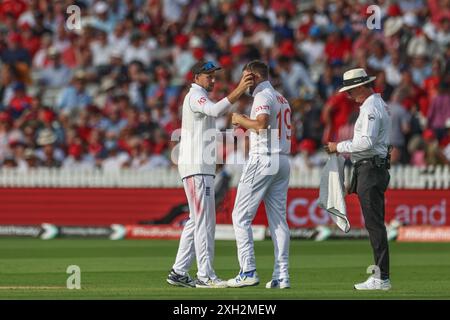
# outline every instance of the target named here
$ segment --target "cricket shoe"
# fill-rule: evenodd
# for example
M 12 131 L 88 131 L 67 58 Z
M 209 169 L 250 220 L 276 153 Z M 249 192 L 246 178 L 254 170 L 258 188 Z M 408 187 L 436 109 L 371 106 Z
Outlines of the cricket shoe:
M 272 279 L 272 280 L 266 283 L 266 288 L 269 289 L 277 288 L 280 289 L 286 289 L 290 288 L 290 283 L 289 279 Z
M 191 288 L 195 288 L 195 283 L 188 273 L 184 275 L 179 274 L 177 273 L 172 269 L 169 274 L 167 278 L 167 282 L 172 285 L 177 286 Z
M 196 288 L 227 288 L 227 282 L 222 280 L 218 278 L 214 278 L 216 279 L 209 279 L 205 281 L 198 279 L 195 280 L 195 284 Z
M 390 290 L 392 286 L 391 287 L 391 283 L 389 279 L 384 280 L 378 279 L 372 276 L 371 276 L 364 282 L 353 285 L 356 290 Z
M 227 285 L 228 283 L 228 287 L 239 288 L 239 287 L 254 286 L 259 284 L 259 278 L 255 269 L 254 271 L 244 272 L 240 272 L 235 278 L 228 280 Z

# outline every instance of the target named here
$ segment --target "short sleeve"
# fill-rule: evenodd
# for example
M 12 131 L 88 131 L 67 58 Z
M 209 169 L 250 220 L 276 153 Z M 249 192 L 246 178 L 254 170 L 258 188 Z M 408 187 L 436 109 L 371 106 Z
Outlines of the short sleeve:
M 271 111 L 271 104 L 269 98 L 262 94 L 257 94 L 255 97 L 252 108 L 254 111 L 255 116 L 257 116 L 261 114 L 266 114 L 270 115 Z

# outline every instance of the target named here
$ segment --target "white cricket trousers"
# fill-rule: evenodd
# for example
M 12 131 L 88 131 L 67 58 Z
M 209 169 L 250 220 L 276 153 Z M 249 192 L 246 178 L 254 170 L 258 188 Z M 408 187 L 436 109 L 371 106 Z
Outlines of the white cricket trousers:
M 245 272 L 251 271 L 256 269 L 253 237 L 251 225 L 261 201 L 264 200 L 269 227 L 274 247 L 274 267 L 272 279 L 289 279 L 288 265 L 289 263 L 289 251 L 290 235 L 288 225 L 286 219 L 286 209 L 287 195 L 290 173 L 290 165 L 287 155 L 257 155 L 255 156 L 250 156 L 249 160 L 244 169 L 240 182 L 239 182 L 235 204 L 232 215 L 237 244 L 238 254 L 238 258 L 241 270 Z M 275 161 L 278 161 L 278 170 L 270 170 L 271 162 L 276 167 Z
M 187 197 L 190 212 L 188 220 L 183 230 L 181 237 L 175 263 L 173 266 L 174 271 L 183 275 L 188 272 L 195 256 L 197 260 L 197 278 L 204 281 L 217 278 L 213 268 L 214 252 L 215 227 L 216 223 L 214 185 L 214 177 L 210 175 L 193 175 L 183 179 L 184 189 Z

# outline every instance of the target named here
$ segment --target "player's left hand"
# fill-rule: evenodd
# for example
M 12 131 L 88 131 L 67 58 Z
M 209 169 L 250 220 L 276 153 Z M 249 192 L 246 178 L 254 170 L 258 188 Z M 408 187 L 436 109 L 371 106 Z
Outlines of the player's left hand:
M 337 143 L 335 142 L 328 142 L 328 143 L 324 148 L 326 152 L 330 154 L 338 152 L 337 151 Z

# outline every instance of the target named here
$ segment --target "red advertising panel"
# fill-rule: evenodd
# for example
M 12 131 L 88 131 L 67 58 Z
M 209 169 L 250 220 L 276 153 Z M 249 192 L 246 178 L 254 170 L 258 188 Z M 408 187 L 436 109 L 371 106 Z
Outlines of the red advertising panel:
M 395 218 L 404 224 L 419 225 L 432 225 L 437 226 L 446 225 L 450 225 L 450 190 L 388 190 L 386 194 L 386 221 L 388 222 Z M 304 227 L 313 227 L 318 225 L 331 224 L 333 223 L 328 213 L 322 209 L 318 207 L 319 189 L 290 189 L 288 193 L 287 214 L 287 219 L 290 226 L 295 228 Z M 346 197 L 347 215 L 352 228 L 364 227 L 364 219 L 360 207 L 357 195 L 353 194 Z M 254 222 L 261 224 L 263 223 L 267 224 L 264 208 L 260 207 Z
M 183 189 L 174 188 L 160 189 L 129 188 L 125 189 L 87 188 L 80 189 L 72 188 L 0 188 L 0 225 L 25 225 L 47 223 L 59 225 L 99 225 L 122 224 L 126 225 L 135 224 L 148 220 L 160 219 L 168 214 L 175 207 L 186 202 L 186 197 Z M 439 226 L 450 225 L 450 190 L 389 190 L 386 194 L 386 221 L 396 218 L 405 224 L 418 225 L 432 225 Z M 287 218 L 290 226 L 295 228 L 308 227 L 332 223 L 331 219 L 325 211 L 317 206 L 317 201 L 319 193 L 319 189 L 290 189 L 288 193 Z M 363 220 L 358 200 L 355 194 L 346 197 L 347 212 L 352 228 L 363 227 Z M 231 215 L 237 189 L 232 189 L 217 211 L 217 223 L 226 224 L 231 222 Z M 268 224 L 263 204 L 259 209 L 255 219 L 255 224 Z M 177 217 L 174 221 L 178 220 L 182 217 Z

